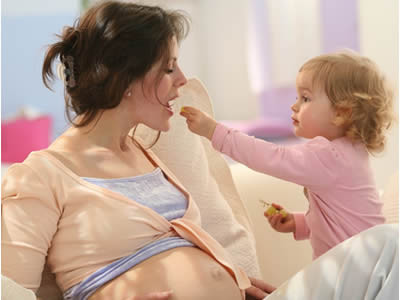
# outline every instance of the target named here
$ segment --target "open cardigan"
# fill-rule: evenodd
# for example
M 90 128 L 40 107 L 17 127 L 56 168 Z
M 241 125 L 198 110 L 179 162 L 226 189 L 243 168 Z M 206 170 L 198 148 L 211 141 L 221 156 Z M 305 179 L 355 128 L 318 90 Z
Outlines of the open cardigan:
M 117 193 L 88 182 L 78 176 L 69 169 L 47 150 L 32 152 L 24 162 L 10 166 L 2 183 L 2 273 L 25 287 L 35 291 L 39 287 L 42 272 L 46 260 L 55 276 L 57 283 L 63 291 L 78 283 L 98 269 L 105 266 L 115 260 L 133 253 L 147 244 L 166 237 L 177 235 L 189 240 L 212 257 L 229 271 L 244 294 L 244 290 L 250 286 L 250 282 L 244 271 L 234 265 L 229 255 L 222 246 L 201 228 L 201 221 L 198 208 L 188 193 L 166 166 L 149 150 L 143 150 L 154 164 L 160 167 L 170 182 L 176 186 L 188 198 L 188 208 L 183 217 L 169 221 L 151 209 Z

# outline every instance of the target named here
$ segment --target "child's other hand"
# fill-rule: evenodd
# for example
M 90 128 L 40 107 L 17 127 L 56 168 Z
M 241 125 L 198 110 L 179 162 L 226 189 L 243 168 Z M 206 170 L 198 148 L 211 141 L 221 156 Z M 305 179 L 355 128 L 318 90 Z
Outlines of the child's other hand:
M 275 213 L 277 214 L 269 215 L 265 210 L 264 215 L 268 220 L 272 228 L 279 232 L 287 233 L 296 231 L 295 230 L 295 223 L 294 219 L 293 214 L 292 214 L 288 212 L 287 213 L 285 217 L 280 213 Z M 285 209 L 283 207 L 277 204 L 273 203 L 271 205 L 277 209 L 277 211 Z
M 207 114 L 193 107 L 187 106 L 181 108 L 180 115 L 186 118 L 186 122 L 188 126 L 189 130 L 196 134 L 203 136 L 211 140 L 216 127 L 217 123 L 214 119 Z

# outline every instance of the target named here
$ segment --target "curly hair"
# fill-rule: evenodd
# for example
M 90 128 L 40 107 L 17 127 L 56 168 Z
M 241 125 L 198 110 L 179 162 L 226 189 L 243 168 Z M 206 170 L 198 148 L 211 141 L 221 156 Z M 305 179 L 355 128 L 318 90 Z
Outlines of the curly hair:
M 187 34 L 189 26 L 189 18 L 181 11 L 168 11 L 156 6 L 149 6 L 119 1 L 101 1 L 92 7 L 71 26 L 64 27 L 62 34 L 58 35 L 59 41 L 49 46 L 44 61 L 42 69 L 42 79 L 46 87 L 50 88 L 50 84 L 54 79 L 52 64 L 58 57 L 66 66 L 66 79 L 65 92 L 66 114 L 70 123 L 77 127 L 85 126 L 95 119 L 102 111 L 117 107 L 121 101 L 123 94 L 132 82 L 142 79 L 149 70 L 161 60 L 159 75 L 155 83 L 155 89 L 170 58 L 170 44 L 174 36 L 180 42 Z M 71 117 L 71 111 L 77 116 L 84 116 L 78 123 L 74 123 Z
M 393 92 L 385 77 L 380 71 L 376 64 L 370 59 L 350 50 L 344 50 L 336 53 L 321 55 L 313 58 L 304 63 L 298 72 L 305 71 L 312 71 L 312 85 L 323 89 L 336 111 L 340 112 L 334 122 L 337 125 L 345 125 L 345 135 L 354 142 L 362 142 L 371 154 L 381 152 L 384 148 L 386 140 L 385 132 L 391 125 L 394 119 L 393 104 Z

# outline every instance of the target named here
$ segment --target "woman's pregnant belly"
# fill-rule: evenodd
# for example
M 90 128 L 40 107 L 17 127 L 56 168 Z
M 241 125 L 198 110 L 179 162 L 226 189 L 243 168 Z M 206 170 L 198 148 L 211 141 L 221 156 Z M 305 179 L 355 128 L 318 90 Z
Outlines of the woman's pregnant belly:
M 144 295 L 151 292 L 173 290 L 170 300 L 214 300 L 242 300 L 241 292 L 233 278 L 224 267 L 200 249 L 192 247 L 180 247 L 163 252 L 150 258 L 117 277 L 96 291 L 88 300 L 106 300 L 114 299 L 123 300 L 131 296 L 138 295 Z

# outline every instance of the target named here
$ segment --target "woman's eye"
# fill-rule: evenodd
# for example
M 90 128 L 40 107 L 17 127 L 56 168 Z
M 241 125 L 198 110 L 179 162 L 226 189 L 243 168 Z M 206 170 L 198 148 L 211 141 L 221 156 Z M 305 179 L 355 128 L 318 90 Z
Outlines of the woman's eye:
M 169 74 L 173 72 L 175 70 L 171 69 L 167 69 L 166 72 L 167 73 Z

